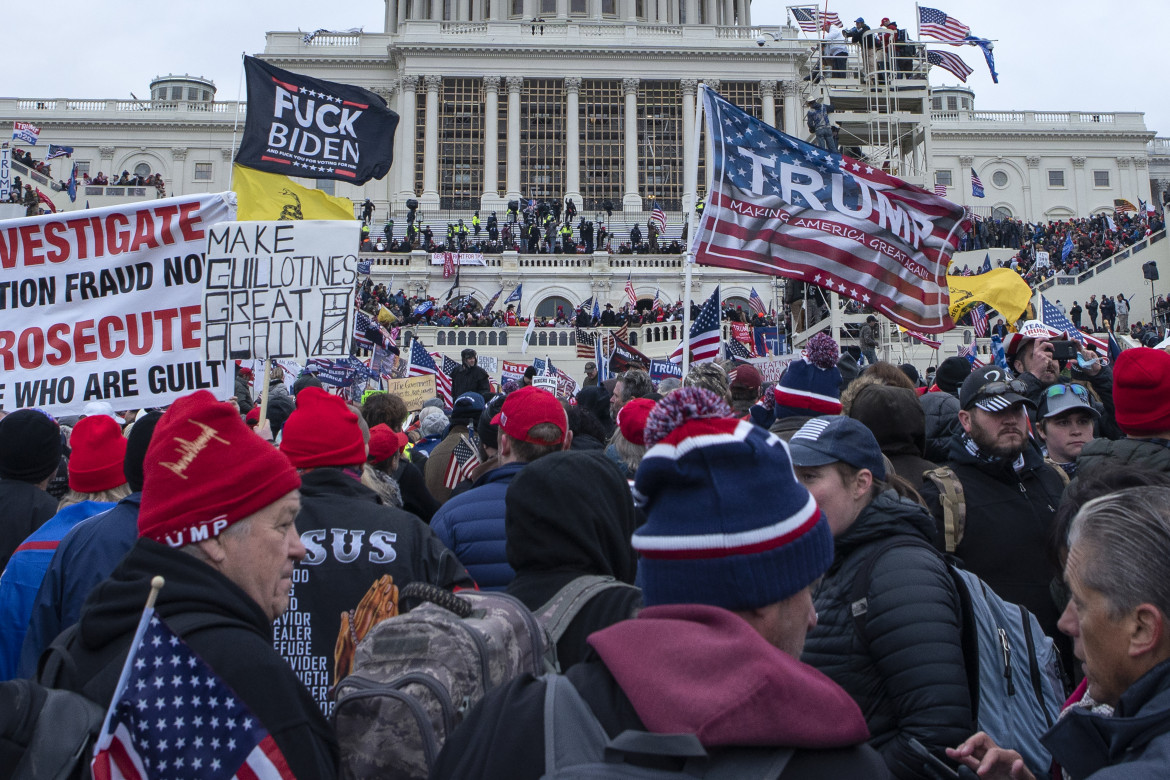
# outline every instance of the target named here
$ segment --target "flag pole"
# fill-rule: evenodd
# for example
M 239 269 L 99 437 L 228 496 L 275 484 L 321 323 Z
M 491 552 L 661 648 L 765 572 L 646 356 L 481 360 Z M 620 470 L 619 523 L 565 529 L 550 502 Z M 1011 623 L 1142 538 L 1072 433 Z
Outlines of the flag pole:
M 232 155 L 234 159 L 237 149 L 236 144 L 240 110 L 241 96 L 243 89 L 245 69 L 244 64 L 246 53 L 242 51 L 241 56 L 241 68 L 237 91 L 237 104 L 233 128 L 232 147 Z M 234 165 L 229 168 L 229 185 L 228 189 L 231 190 L 234 177 Z
M 264 360 L 264 369 L 262 382 L 259 418 L 257 425 L 257 430 L 262 429 L 267 419 L 267 412 L 270 393 L 269 392 L 271 361 L 266 357 Z
M 684 378 L 689 371 L 690 357 L 690 345 L 689 341 L 692 274 L 692 268 L 696 258 L 695 248 L 700 240 L 700 225 L 691 232 L 690 242 L 684 260 L 683 321 L 682 336 L 683 340 L 682 373 Z M 688 184 L 690 191 L 697 193 L 698 167 L 700 156 L 698 138 L 702 128 L 704 106 L 707 88 L 706 83 L 700 83 L 697 88 L 694 130 L 696 141 L 694 148 L 695 158 L 691 167 L 691 180 Z M 687 216 L 688 224 L 694 220 L 694 207 Z M 706 133 L 706 144 L 712 144 L 711 133 Z M 713 181 L 712 171 L 708 171 L 709 183 Z M 710 185 L 706 196 L 710 198 Z

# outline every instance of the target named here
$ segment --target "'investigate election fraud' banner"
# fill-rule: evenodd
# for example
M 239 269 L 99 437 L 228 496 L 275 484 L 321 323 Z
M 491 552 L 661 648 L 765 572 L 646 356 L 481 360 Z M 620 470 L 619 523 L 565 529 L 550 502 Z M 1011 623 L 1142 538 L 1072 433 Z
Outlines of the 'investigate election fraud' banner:
M 105 400 L 119 410 L 163 406 L 197 389 L 208 389 L 224 401 L 233 394 L 233 377 L 222 362 L 204 360 L 202 306 L 207 236 L 212 225 L 235 217 L 230 193 L 170 198 L 103 208 L 0 221 L 0 406 L 6 409 L 38 407 L 56 415 L 78 414 L 89 401 Z
M 360 225 L 357 221 L 258 221 L 254 222 L 225 222 L 208 229 L 206 245 L 206 278 L 204 305 L 206 358 L 212 361 L 274 358 L 301 360 L 349 356 L 352 342 L 353 302 L 356 287 L 358 257 L 348 248 L 357 247 Z

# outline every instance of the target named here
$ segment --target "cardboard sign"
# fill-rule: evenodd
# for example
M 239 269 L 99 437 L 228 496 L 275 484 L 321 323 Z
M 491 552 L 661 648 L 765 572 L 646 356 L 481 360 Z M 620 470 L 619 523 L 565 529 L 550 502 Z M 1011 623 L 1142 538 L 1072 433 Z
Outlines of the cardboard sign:
M 207 236 L 212 225 L 234 217 L 225 194 L 186 196 L 0 222 L 0 406 L 6 409 L 38 407 L 57 415 L 77 414 L 91 401 L 105 400 L 118 410 L 162 406 L 201 388 L 226 401 L 233 393 L 233 373 L 220 360 L 205 360 L 202 304 Z
M 497 357 L 481 355 L 477 354 L 477 365 L 484 369 L 488 374 L 493 376 L 498 374 L 499 370 L 499 362 Z
M 400 379 L 386 379 L 386 388 L 388 392 L 398 395 L 405 402 L 407 410 L 411 412 L 420 410 L 424 402 L 436 396 L 435 379 L 434 375 L 421 375 Z
M 750 362 L 760 373 L 762 378 L 765 383 L 777 383 L 793 359 L 801 359 L 798 355 L 793 358 L 752 361 Z
M 352 337 L 351 327 L 358 258 L 349 248 L 358 246 L 359 222 L 281 221 L 277 222 L 227 222 L 207 231 L 207 273 L 203 310 L 205 321 L 207 360 L 221 360 L 278 358 L 304 360 L 320 357 L 340 357 L 349 355 Z

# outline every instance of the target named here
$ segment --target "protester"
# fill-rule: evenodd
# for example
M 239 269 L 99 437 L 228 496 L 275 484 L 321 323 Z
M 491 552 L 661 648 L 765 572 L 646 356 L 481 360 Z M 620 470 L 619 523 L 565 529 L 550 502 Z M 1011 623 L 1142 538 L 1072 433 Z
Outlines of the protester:
M 913 390 L 869 382 L 853 395 L 847 415 L 857 420 L 870 430 L 894 469 L 894 473 L 915 487 L 921 484 L 925 472 L 935 468 L 936 464 L 924 458 L 926 438 L 926 423 L 925 412 Z
M 486 399 L 491 393 L 491 384 L 487 372 L 477 364 L 477 352 L 473 349 L 467 348 L 461 351 L 461 363 L 451 371 L 451 397 L 456 398 L 468 392 L 474 392 Z
M 840 397 L 841 375 L 836 366 L 840 353 L 837 343 L 827 334 L 819 333 L 809 339 L 801 358 L 790 364 L 775 389 L 774 422 L 770 424 L 770 430 L 786 440 L 806 422 L 814 416 L 841 413 Z
M 646 397 L 654 392 L 654 386 L 647 372 L 637 369 L 631 369 L 618 377 L 610 398 L 610 411 L 615 422 L 621 407 L 633 399 Z
M 605 454 L 627 480 L 632 481 L 646 450 L 644 432 L 647 420 L 656 403 L 648 398 L 636 398 L 624 405 L 617 415 L 617 425 L 605 450 Z
M 958 397 L 959 388 L 972 371 L 972 364 L 962 357 L 954 356 L 944 360 L 936 371 L 934 384 L 918 399 L 925 412 L 926 419 L 924 456 L 929 460 L 938 463 L 945 462 L 949 456 L 950 440 L 963 432 L 957 416 L 960 409 Z
M 707 749 L 743 746 L 794 748 L 784 777 L 888 777 L 880 758 L 863 743 L 869 735 L 858 707 L 835 683 L 798 660 L 806 632 L 817 624 L 810 587 L 827 569 L 833 557 L 830 530 L 809 494 L 794 480 L 784 444 L 752 424 L 731 418 L 729 406 L 715 395 L 698 388 L 682 388 L 661 401 L 646 426 L 650 449 L 638 472 L 636 489 L 649 519 L 632 537 L 642 558 L 640 574 L 646 606 L 635 619 L 619 622 L 588 637 L 597 659 L 575 664 L 564 677 L 609 738 L 629 729 L 663 734 L 694 734 Z M 489 693 L 446 742 L 431 778 L 538 778 L 546 774 L 545 704 L 547 680 L 525 675 Z M 748 492 L 721 489 L 728 479 L 754 486 Z M 676 767 L 673 762 L 648 759 L 650 767 Z M 749 537 L 757 542 L 748 547 L 735 546 L 735 540 Z
M 729 401 L 734 413 L 742 419 L 746 419 L 750 409 L 760 399 L 763 382 L 763 378 L 755 367 L 749 364 L 741 364 L 728 371 L 729 391 Z
M 1126 438 L 1120 440 L 1096 439 L 1086 444 L 1077 459 L 1078 471 L 1089 472 L 1109 463 L 1153 469 L 1170 474 L 1170 356 L 1165 350 L 1138 347 L 1122 351 L 1114 367 L 1115 401 L 1117 423 Z
M 57 512 L 57 501 L 44 490 L 57 471 L 62 455 L 62 433 L 57 423 L 43 412 L 33 409 L 20 409 L 4 416 L 0 421 L 0 523 L 0 572 L 6 566 L 11 555 L 23 541 Z
M 1056 383 L 1046 389 L 1037 414 L 1037 431 L 1045 446 L 1047 462 L 1061 469 L 1070 479 L 1076 475 L 1078 457 L 1086 446 L 1093 438 L 1094 423 L 1100 418 L 1100 414 L 1090 403 L 1088 390 L 1082 384 Z
M 441 505 L 452 496 L 453 487 L 446 484 L 447 473 L 454 450 L 461 440 L 466 438 L 470 441 L 469 435 L 485 406 L 484 398 L 476 392 L 468 392 L 456 397 L 454 403 L 447 432 L 442 441 L 432 449 L 426 465 L 425 484 L 428 493 Z

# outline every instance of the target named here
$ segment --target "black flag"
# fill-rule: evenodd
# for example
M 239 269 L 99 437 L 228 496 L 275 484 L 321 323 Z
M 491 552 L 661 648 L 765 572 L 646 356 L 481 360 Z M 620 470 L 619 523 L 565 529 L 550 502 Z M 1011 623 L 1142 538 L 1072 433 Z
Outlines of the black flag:
M 377 94 L 360 87 L 326 81 L 282 70 L 253 57 L 245 57 L 248 101 L 246 126 L 235 162 L 258 170 L 285 175 L 321 179 L 334 179 L 359 184 L 386 176 L 392 163 L 393 141 L 399 118 Z

